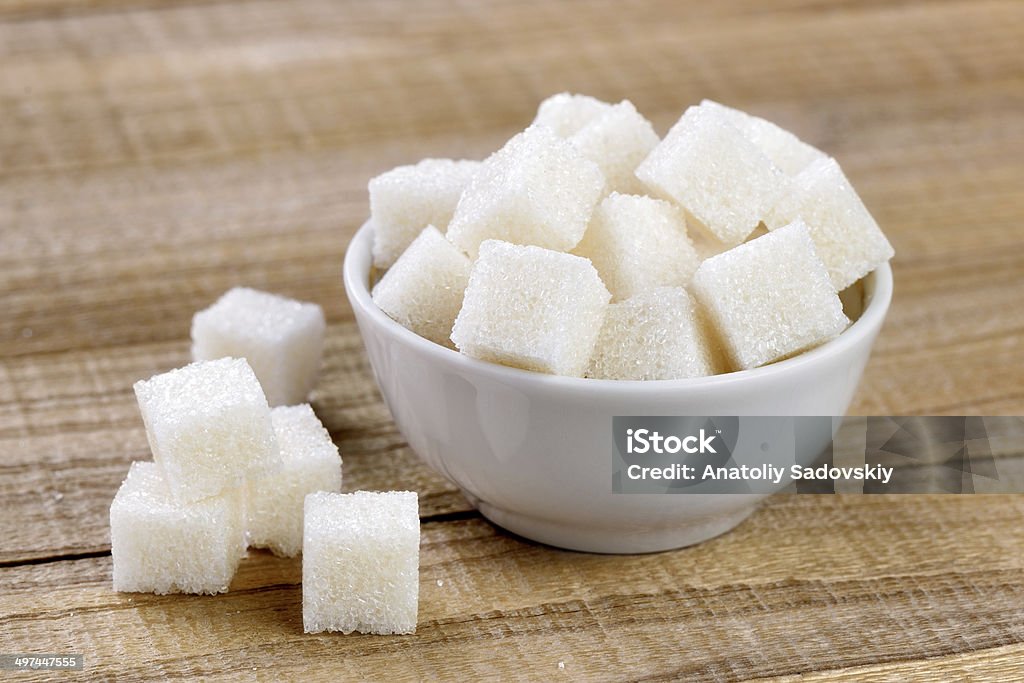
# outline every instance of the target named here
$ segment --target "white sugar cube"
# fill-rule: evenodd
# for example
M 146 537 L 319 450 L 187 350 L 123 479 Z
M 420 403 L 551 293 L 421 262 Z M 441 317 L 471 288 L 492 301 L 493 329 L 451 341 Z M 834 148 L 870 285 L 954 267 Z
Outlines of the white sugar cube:
M 615 301 L 625 299 L 652 288 L 662 286 L 681 286 L 688 283 L 699 263 L 699 257 L 687 234 L 685 219 L 678 209 L 667 202 L 644 196 L 625 195 L 613 193 L 598 206 L 582 240 L 573 253 L 590 259 Z
M 400 166 L 372 179 L 369 184 L 371 221 L 374 226 L 374 238 L 372 250 L 374 266 L 384 269 L 389 268 L 428 224 L 443 230 L 447 228 L 461 194 L 480 165 L 479 161 L 442 159 L 425 159 L 414 165 Z
M 377 306 L 398 323 L 417 334 L 436 343 L 451 347 L 450 336 L 455 319 L 460 309 L 472 264 L 468 257 L 451 244 L 434 226 L 428 226 L 413 242 L 386 273 L 373 289 L 372 297 Z
M 305 632 L 339 631 L 344 633 L 405 634 L 415 633 L 418 612 L 419 524 L 417 493 L 398 491 L 382 493 L 360 491 L 351 494 L 313 493 L 306 497 L 302 569 L 303 624 Z
M 710 359 L 709 364 L 715 374 L 722 374 L 731 372 L 737 369 L 731 360 L 720 335 L 712 320 L 707 308 L 691 294 L 692 287 L 688 291 L 694 303 L 694 309 L 698 328 L 703 332 L 703 336 Z
M 699 262 L 728 250 L 730 248 L 717 240 L 710 237 L 703 231 L 695 231 L 690 235 L 695 250 L 698 256 Z
M 788 224 L 799 217 L 807 224 L 817 251 L 827 268 L 833 284 L 838 290 L 844 289 L 894 256 L 894 250 L 834 159 L 824 158 L 814 162 L 793 179 L 794 189 L 779 200 L 766 221 L 770 229 Z
M 648 290 L 624 301 L 609 306 L 587 375 L 592 378 L 622 380 L 661 380 L 690 378 L 716 374 L 715 359 L 695 303 L 686 290 L 680 287 L 665 287 Z
M 745 137 L 756 145 L 779 169 L 790 175 L 795 175 L 815 161 L 827 157 L 824 153 L 799 139 L 796 135 L 767 120 L 707 99 L 699 106 L 713 110 L 738 129 Z
M 249 481 L 247 487 L 247 525 L 250 546 L 270 548 L 277 555 L 288 557 L 296 556 L 302 550 L 303 532 L 303 508 L 306 495 L 318 491 L 340 492 L 342 483 L 342 462 L 337 449 L 329 434 L 308 404 L 273 408 L 271 414 L 275 435 L 281 449 L 283 463 L 279 471 L 269 477 Z
M 304 402 L 315 385 L 319 371 L 326 327 L 323 311 L 319 306 L 248 288 L 236 287 L 224 294 L 211 307 L 194 314 L 191 331 L 193 360 L 200 361 L 228 357 L 245 358 L 258 378 L 270 405 L 289 405 Z
M 739 244 L 752 233 L 787 187 L 788 177 L 771 162 L 768 157 L 721 114 L 709 108 L 690 107 L 661 142 L 636 170 L 637 177 L 655 194 L 671 200 L 687 211 L 690 226 L 704 229 L 713 237 L 729 246 Z
M 800 220 L 708 259 L 701 264 L 694 276 L 692 286 L 695 297 L 705 308 L 734 366 L 740 369 L 749 369 L 789 357 L 839 336 L 849 323 L 842 310 L 841 302 L 824 266 L 816 252 L 806 226 Z
M 587 124 L 610 109 L 613 105 L 589 96 L 564 92 L 552 96 L 541 102 L 533 123 L 548 127 L 560 137 L 570 137 L 579 131 Z
M 264 393 L 252 370 L 244 359 L 225 358 L 220 360 L 199 362 L 135 383 L 134 388 L 151 450 L 173 496 L 180 501 L 198 500 L 241 485 L 246 478 L 259 477 L 280 467 L 280 451 L 273 430 L 270 412 Z
M 179 503 L 172 497 L 154 462 L 134 462 L 110 506 L 111 547 L 113 570 L 113 586 L 115 591 L 131 592 L 216 594 L 227 591 L 238 564 L 245 553 L 245 526 L 242 493 L 236 489 L 195 502 Z
M 583 376 L 601 327 L 610 295 L 590 261 L 584 258 L 532 246 L 521 246 L 489 239 L 481 245 L 479 258 L 474 265 L 461 309 L 452 331 L 452 339 L 459 350 L 470 356 L 496 363 L 545 373 L 572 376 Z
M 624 193 L 643 194 L 644 188 L 634 174 L 637 167 L 659 143 L 659 138 L 650 122 L 639 113 L 631 102 L 625 100 L 601 113 L 587 123 L 568 140 L 587 158 L 596 163 L 606 178 L 608 191 L 616 191 Z
M 498 239 L 518 244 L 531 244 L 565 252 L 575 247 L 582 237 L 591 214 L 604 192 L 605 180 L 598 166 L 584 156 L 570 143 L 543 126 L 532 126 L 511 139 L 503 148 L 486 159 L 463 193 L 447 231 L 447 239 L 474 258 L 481 242 L 487 239 Z

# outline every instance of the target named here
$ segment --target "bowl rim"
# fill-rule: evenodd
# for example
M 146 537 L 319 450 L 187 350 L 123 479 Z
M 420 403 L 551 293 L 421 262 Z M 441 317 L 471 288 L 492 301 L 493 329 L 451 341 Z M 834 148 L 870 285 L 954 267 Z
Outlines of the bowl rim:
M 865 305 L 859 317 L 835 339 L 791 358 L 756 368 L 702 377 L 666 380 L 617 380 L 558 376 L 509 367 L 474 358 L 421 337 L 390 318 L 373 302 L 369 285 L 369 277 L 372 264 L 372 223 L 368 219 L 358 230 L 346 248 L 342 276 L 347 295 L 354 313 L 361 313 L 390 338 L 440 363 L 507 382 L 531 382 L 549 389 L 589 392 L 645 392 L 656 393 L 717 388 L 738 383 L 770 378 L 800 369 L 844 352 L 866 341 L 870 342 L 881 327 L 890 305 L 893 291 L 893 279 L 890 263 L 886 262 L 863 278 Z

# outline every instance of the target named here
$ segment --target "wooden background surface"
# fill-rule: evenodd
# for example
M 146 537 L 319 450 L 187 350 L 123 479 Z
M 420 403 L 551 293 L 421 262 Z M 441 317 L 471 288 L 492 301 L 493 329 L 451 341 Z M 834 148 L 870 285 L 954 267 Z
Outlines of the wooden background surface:
M 562 552 L 519 540 L 484 522 L 449 484 L 420 465 L 396 432 L 372 381 L 339 277 L 344 248 L 367 212 L 366 181 L 389 167 L 429 155 L 482 157 L 529 121 L 540 98 L 565 88 L 613 100 L 628 97 L 664 131 L 686 105 L 708 96 L 771 117 L 837 157 L 896 247 L 896 300 L 851 412 L 865 414 L 1023 414 L 1024 398 L 1024 3 L 969 0 L 829 3 L 812 0 L 693 2 L 417 2 L 73 0 L 4 0 L 0 10 L 0 652 L 84 652 L 88 677 L 311 677 L 320 673 L 352 678 L 686 679 L 715 681 L 805 675 L 801 680 L 1009 680 L 1024 677 L 1024 500 L 1019 496 L 777 497 L 732 533 L 694 548 L 649 556 L 609 557 Z M 242 283 L 321 303 L 330 319 L 326 367 L 314 404 L 345 456 L 345 488 L 415 488 L 422 496 L 423 532 L 420 631 L 407 638 L 301 634 L 300 562 L 251 552 L 229 593 L 215 598 L 113 594 L 111 587 L 107 507 L 131 460 L 149 458 L 130 384 L 188 361 L 189 317 L 230 286 Z

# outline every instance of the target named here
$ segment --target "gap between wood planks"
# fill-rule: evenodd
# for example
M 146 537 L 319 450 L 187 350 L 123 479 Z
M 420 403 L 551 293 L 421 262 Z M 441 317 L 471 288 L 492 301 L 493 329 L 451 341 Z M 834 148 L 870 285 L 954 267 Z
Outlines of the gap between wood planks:
M 111 550 L 102 550 L 23 559 L 0 561 L 0 569 L 33 565 L 49 564 L 59 562 L 98 558 L 111 555 Z M 420 525 L 443 523 L 458 521 L 465 521 L 482 517 L 476 509 L 431 514 L 420 518 Z

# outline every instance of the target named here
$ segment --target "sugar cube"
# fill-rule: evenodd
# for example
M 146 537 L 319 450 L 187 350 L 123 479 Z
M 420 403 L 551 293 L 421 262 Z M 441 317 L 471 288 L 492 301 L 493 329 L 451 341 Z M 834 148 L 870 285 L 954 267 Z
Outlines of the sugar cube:
M 373 288 L 372 297 L 377 306 L 395 321 L 417 334 L 438 344 L 451 347 L 450 336 L 455 319 L 460 309 L 472 264 L 468 257 L 451 244 L 434 226 L 427 226 Z
M 182 593 L 214 594 L 226 591 L 245 551 L 244 505 L 240 489 L 234 489 L 199 501 L 181 503 L 172 498 L 155 462 L 134 462 L 110 506 L 111 547 L 114 590 L 123 592 Z
M 503 148 L 486 159 L 463 193 L 448 228 L 447 239 L 474 258 L 481 242 L 487 239 L 499 239 L 518 244 L 531 244 L 565 252 L 575 247 L 582 237 L 591 214 L 604 192 L 605 180 L 598 166 L 584 156 L 570 143 L 543 126 L 532 126 L 511 139 Z
M 590 261 L 585 258 L 532 246 L 521 246 L 490 239 L 481 245 L 479 257 L 473 267 L 462 307 L 455 323 L 451 338 L 461 352 L 480 359 L 514 367 L 558 375 L 583 376 L 601 327 L 610 295 Z
M 799 217 L 807 224 L 817 252 L 826 266 L 833 284 L 839 291 L 844 289 L 894 256 L 892 247 L 835 160 L 831 158 L 823 158 L 812 163 L 793 179 L 794 189 L 781 198 L 766 220 L 769 228 L 776 228 L 789 223 Z
M 701 261 L 728 250 L 732 247 L 727 245 L 709 236 L 705 231 L 695 231 L 690 235 L 699 260 Z M 748 242 L 767 233 L 767 229 L 762 222 L 753 232 L 745 238 L 744 242 Z
M 425 159 L 414 165 L 400 166 L 372 179 L 369 184 L 371 222 L 375 228 L 372 251 L 374 266 L 383 269 L 389 268 L 407 247 L 427 225 L 434 225 L 443 231 L 447 228 L 462 192 L 481 164 L 477 160 Z
M 731 372 L 737 369 L 732 362 L 720 335 L 706 307 L 691 294 L 693 302 L 697 328 L 703 332 L 703 337 L 709 356 L 709 365 L 713 370 L 713 374 L 722 374 Z
M 340 492 L 342 483 L 342 462 L 337 448 L 308 403 L 300 405 L 275 407 L 271 412 L 274 432 L 281 449 L 283 462 L 280 471 L 269 477 L 249 481 L 247 485 L 247 527 L 250 546 L 270 548 L 278 556 L 293 557 L 302 550 L 304 500 L 307 494 L 318 491 Z
M 659 380 L 693 378 L 715 374 L 714 358 L 692 298 L 682 287 L 663 287 L 648 290 L 621 302 L 609 305 L 605 319 L 587 375 L 592 378 L 622 380 Z
M 698 266 L 699 259 L 693 244 L 687 235 L 685 219 L 678 209 L 667 202 L 648 197 L 613 193 L 597 207 L 582 240 L 572 253 L 590 259 L 614 300 L 625 299 L 648 289 L 661 286 L 681 286 L 687 284 Z
M 651 191 L 678 204 L 687 212 L 690 225 L 708 231 L 711 236 L 729 246 L 739 244 L 752 233 L 787 187 L 788 178 L 766 156 L 720 113 L 705 107 L 690 107 L 661 142 L 637 168 L 636 175 Z
M 699 230 L 694 230 L 690 235 L 692 243 L 700 261 L 706 260 L 706 259 L 723 252 L 730 248 L 717 240 L 708 236 L 706 232 Z
M 256 376 L 244 359 L 225 358 L 213 361 L 202 361 L 134 383 L 134 388 L 152 452 L 173 497 L 181 502 L 198 500 L 241 485 L 246 478 L 260 477 L 280 467 L 280 451 L 273 430 L 269 407 Z
M 587 123 L 568 140 L 587 158 L 596 163 L 606 178 L 607 190 L 625 193 L 642 194 L 645 189 L 634 174 L 637 167 L 659 143 L 659 138 L 650 122 L 639 113 L 631 102 L 626 100 L 605 110 Z
M 715 111 L 736 128 L 749 140 L 755 144 L 779 169 L 790 175 L 795 175 L 815 161 L 827 157 L 824 153 L 799 139 L 796 135 L 767 120 L 710 100 L 704 99 L 700 106 Z
M 740 369 L 749 369 L 786 358 L 823 343 L 839 335 L 849 323 L 828 273 L 816 252 L 806 225 L 798 219 L 794 223 L 705 260 L 694 275 L 692 286 L 695 297 L 705 308 L 735 366 Z
M 415 633 L 418 612 L 419 524 L 417 493 L 398 491 L 380 493 L 359 491 L 351 494 L 327 493 L 312 493 L 306 496 L 302 568 L 303 623 L 305 632 L 340 631 L 344 633 L 405 634 Z
M 224 357 L 246 358 L 258 378 L 270 405 L 290 405 L 306 401 L 316 382 L 320 366 L 326 326 L 324 315 L 320 306 L 244 287 L 236 287 L 224 294 L 210 307 L 194 315 L 191 329 L 193 361 L 212 360 Z
M 610 104 L 589 96 L 564 92 L 552 96 L 540 103 L 533 124 L 547 126 L 559 136 L 567 138 L 575 134 L 591 121 L 611 108 Z

